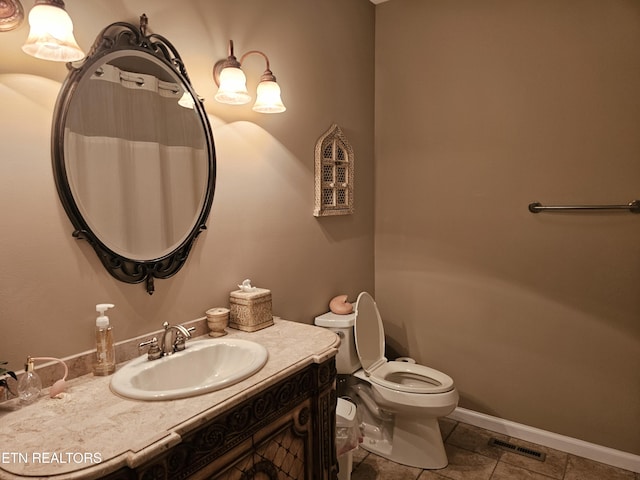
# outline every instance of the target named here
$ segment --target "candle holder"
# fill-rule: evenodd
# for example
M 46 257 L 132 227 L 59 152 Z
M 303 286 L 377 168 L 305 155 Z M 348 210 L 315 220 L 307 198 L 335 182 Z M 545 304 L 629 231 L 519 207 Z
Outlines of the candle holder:
M 230 310 L 227 308 L 217 307 L 209 309 L 205 312 L 207 319 L 207 323 L 210 330 L 209 336 L 214 337 L 219 337 L 227 335 L 225 328 L 229 325 L 229 314 Z

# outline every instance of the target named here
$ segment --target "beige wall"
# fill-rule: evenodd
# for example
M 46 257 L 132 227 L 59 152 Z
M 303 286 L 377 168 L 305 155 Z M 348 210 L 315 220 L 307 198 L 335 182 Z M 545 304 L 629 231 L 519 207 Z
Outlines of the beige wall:
M 394 0 L 376 7 L 376 214 L 376 298 L 394 347 L 452 375 L 459 389 L 463 407 L 640 455 L 640 217 L 628 213 L 586 214 L 530 214 L 528 203 L 626 203 L 640 196 L 640 3 L 635 1 L 505 0 Z
M 156 281 L 156 293 L 149 297 L 142 286 L 119 283 L 106 273 L 88 244 L 71 238 L 72 227 L 57 199 L 50 166 L 50 131 L 53 103 L 67 71 L 63 65 L 31 59 L 20 51 L 28 27 L 0 35 L 0 102 L 2 113 L 0 172 L 0 326 L 0 358 L 18 370 L 27 355 L 65 355 L 92 348 L 93 304 L 108 301 L 118 305 L 111 315 L 118 341 L 158 328 L 163 321 L 178 322 L 201 316 L 206 308 L 225 304 L 230 290 L 246 276 L 273 291 L 275 314 L 309 324 L 335 294 L 373 290 L 373 154 L 376 158 L 376 295 L 392 346 L 452 375 L 462 394 L 461 406 L 592 442 L 639 454 L 640 284 L 639 218 L 632 215 L 531 215 L 526 208 L 529 202 L 623 203 L 638 197 L 640 127 L 640 8 L 636 1 L 392 1 L 376 7 L 376 96 L 373 91 L 374 7 L 366 0 L 185 0 L 178 9 L 169 0 L 67 2 L 67 8 L 75 20 L 77 39 L 86 50 L 99 30 L 113 21 L 135 21 L 143 11 L 149 16 L 151 30 L 167 36 L 181 52 L 196 90 L 205 97 L 218 151 L 218 183 L 208 230 L 200 236 L 186 267 L 172 279 Z M 212 63 L 225 56 L 228 38 L 233 38 L 238 52 L 259 47 L 268 53 L 289 110 L 284 115 L 266 116 L 213 102 Z M 334 121 L 341 125 L 356 152 L 356 214 L 348 217 L 313 218 L 313 149 L 316 140 Z M 258 57 L 245 64 L 251 80 L 262 72 Z
M 140 13 L 148 14 L 150 31 L 165 35 L 181 53 L 196 91 L 202 96 L 213 127 L 218 157 L 218 181 L 207 231 L 200 235 L 185 267 L 174 278 L 156 281 L 156 293 L 150 297 L 143 286 L 118 282 L 106 272 L 88 243 L 71 238 L 72 229 L 55 191 L 50 158 L 51 117 L 57 93 L 66 74 L 65 65 L 30 58 L 19 50 L 29 31 L 25 23 L 14 32 L 0 33 L 0 106 L 2 113 L 0 172 L 0 357 L 18 371 L 28 355 L 64 356 L 93 348 L 94 304 L 111 301 L 117 307 L 110 313 L 117 341 L 158 329 L 163 321 L 180 322 L 203 316 L 207 308 L 228 304 L 228 293 L 247 276 L 258 286 L 272 289 L 274 313 L 287 319 L 308 323 L 327 310 L 330 298 L 343 292 L 354 298 L 360 290 L 373 288 L 373 114 L 374 6 L 367 0 L 284 0 L 198 1 L 140 0 L 123 2 L 67 0 L 78 42 L 87 51 L 100 30 L 116 20 L 137 23 Z M 214 62 L 227 56 L 228 39 L 234 39 L 237 55 L 254 48 L 266 51 L 282 89 L 287 113 L 271 116 L 253 113 L 249 106 L 235 108 L 215 103 L 212 69 Z M 314 217 L 314 142 L 336 121 L 352 144 L 356 155 L 356 213 L 352 216 L 318 219 Z M 252 89 L 265 67 L 260 57 L 252 56 L 244 64 Z M 23 4 L 28 11 L 34 2 L 26 0 Z

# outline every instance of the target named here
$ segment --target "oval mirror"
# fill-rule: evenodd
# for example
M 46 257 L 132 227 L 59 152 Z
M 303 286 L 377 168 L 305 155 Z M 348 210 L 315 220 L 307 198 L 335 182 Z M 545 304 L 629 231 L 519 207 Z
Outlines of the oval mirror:
M 124 22 L 112 23 L 99 34 L 88 56 L 79 64 L 68 64 L 69 72 L 58 97 L 54 114 L 52 143 L 54 176 L 61 201 L 75 229 L 72 236 L 86 240 L 92 245 L 106 269 L 117 279 L 130 283 L 146 282 L 147 292 L 154 292 L 154 278 L 169 278 L 182 267 L 197 236 L 205 229 L 213 198 L 216 170 L 215 148 L 209 122 L 201 101 L 193 90 L 179 54 L 167 39 L 157 34 L 146 35 L 146 18 L 143 14 L 139 28 Z

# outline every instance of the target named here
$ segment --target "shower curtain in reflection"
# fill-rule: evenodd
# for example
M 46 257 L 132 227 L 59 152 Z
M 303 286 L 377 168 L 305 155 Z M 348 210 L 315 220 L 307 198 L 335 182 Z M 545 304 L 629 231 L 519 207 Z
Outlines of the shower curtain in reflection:
M 78 103 L 71 106 L 65 132 L 65 157 L 70 186 L 83 216 L 94 233 L 111 249 L 130 258 L 147 260 L 161 257 L 177 246 L 191 230 L 202 206 L 206 188 L 208 163 L 205 139 L 199 117 L 194 110 L 177 105 L 183 91 L 177 83 L 161 81 L 154 76 L 127 72 L 105 64 L 99 73 L 76 98 Z

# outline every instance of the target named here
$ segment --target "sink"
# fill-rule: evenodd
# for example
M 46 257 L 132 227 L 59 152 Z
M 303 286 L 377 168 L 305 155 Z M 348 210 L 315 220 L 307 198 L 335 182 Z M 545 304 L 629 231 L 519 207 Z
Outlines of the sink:
M 188 341 L 185 350 L 151 361 L 144 355 L 128 362 L 113 375 L 110 385 L 113 392 L 125 397 L 143 400 L 165 400 L 190 397 L 222 389 L 246 379 L 261 369 L 269 358 L 266 347 L 254 342 L 240 339 L 217 339 Z

